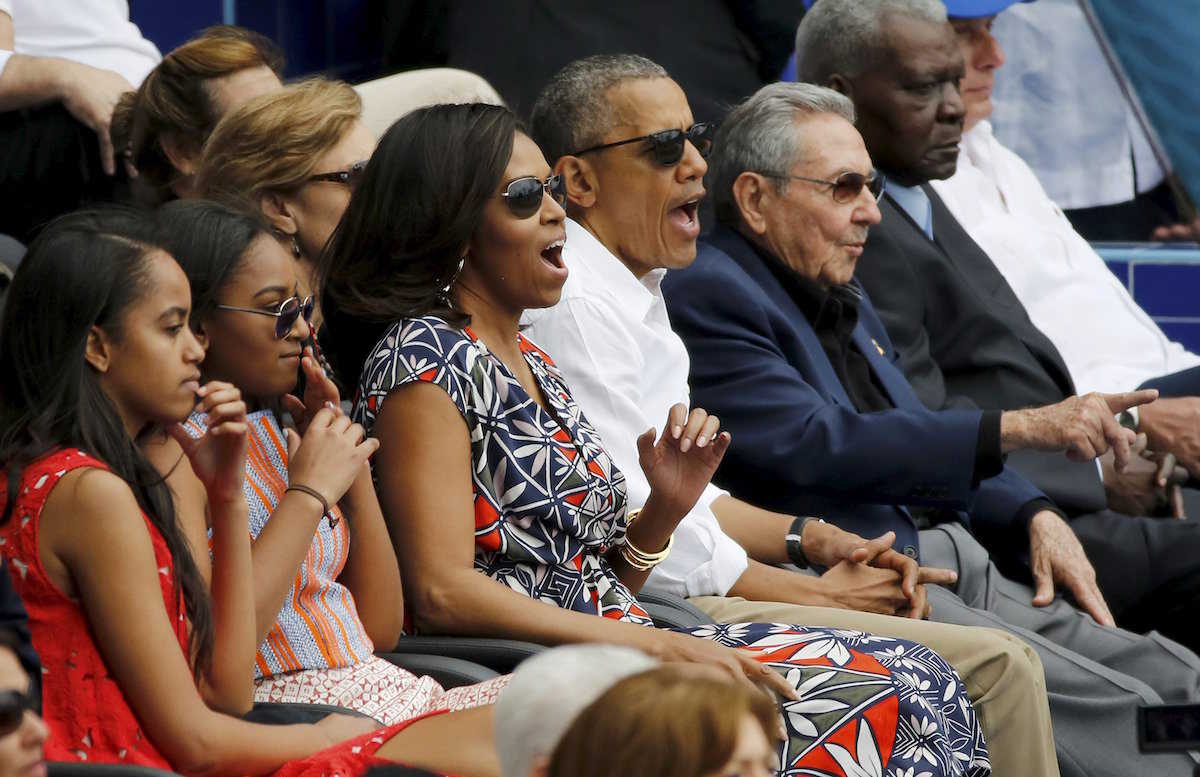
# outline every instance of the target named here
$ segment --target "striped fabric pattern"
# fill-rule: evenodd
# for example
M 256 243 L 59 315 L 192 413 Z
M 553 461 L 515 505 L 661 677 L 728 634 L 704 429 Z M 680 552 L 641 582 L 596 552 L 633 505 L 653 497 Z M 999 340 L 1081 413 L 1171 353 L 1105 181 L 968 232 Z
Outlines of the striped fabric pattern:
M 332 528 L 325 518 L 319 522 L 307 555 L 300 566 L 275 623 L 257 650 L 255 676 L 260 679 L 305 669 L 322 669 L 346 667 L 372 658 L 374 647 L 358 616 L 352 593 L 337 581 L 348 557 L 350 536 L 347 520 L 338 520 Z M 288 485 L 288 459 L 286 437 L 273 412 L 265 410 L 248 414 L 249 443 L 244 490 L 249 508 L 249 526 L 252 538 L 257 539 L 282 497 Z M 193 413 L 184 426 L 193 437 L 201 437 L 207 428 L 207 417 L 201 413 Z M 339 508 L 333 507 L 334 517 L 341 518 Z

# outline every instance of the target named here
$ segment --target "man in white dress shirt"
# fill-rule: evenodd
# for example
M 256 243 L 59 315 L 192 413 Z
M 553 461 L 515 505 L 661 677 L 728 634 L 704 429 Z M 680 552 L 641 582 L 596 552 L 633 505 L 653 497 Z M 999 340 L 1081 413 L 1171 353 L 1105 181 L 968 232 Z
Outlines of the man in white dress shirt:
M 109 135 L 109 126 L 119 95 L 135 88 L 162 57 L 157 49 L 130 20 L 127 0 L 0 0 L 0 200 L 7 204 L 0 214 L 0 230 L 27 241 L 41 222 L 85 201 L 111 198 L 114 175 L 120 172 Z
M 697 210 L 706 164 L 698 149 L 707 143 L 704 133 L 694 130 L 689 142 L 677 137 L 675 150 L 644 140 L 588 151 L 579 142 L 592 146 L 694 125 L 685 95 L 663 69 L 639 56 L 592 57 L 571 64 L 552 79 L 535 106 L 531 130 L 557 172 L 566 176 L 570 198 L 563 259 L 570 271 L 560 302 L 552 309 L 527 311 L 525 333 L 556 360 L 583 412 L 598 430 L 618 467 L 625 473 L 630 506 L 644 503 L 649 491 L 633 443 L 638 434 L 663 422 L 671 404 L 688 401 L 689 356 L 681 340 L 672 332 L 659 284 L 667 270 L 685 267 L 695 258 L 699 227 Z M 1019 646 L 1021 669 L 1032 654 L 1027 647 L 997 632 L 919 620 L 926 612 L 922 584 L 903 591 L 899 569 L 923 583 L 951 579 L 944 571 L 920 569 L 913 560 L 890 549 L 890 537 L 868 541 L 824 523 L 760 510 L 711 486 L 676 531 L 673 552 L 652 574 L 643 590 L 685 597 L 719 622 L 763 621 L 832 626 L 917 640 L 940 652 L 962 675 L 973 703 L 989 708 L 988 725 L 1019 726 L 1010 684 L 988 681 L 1000 700 L 981 693 L 988 654 Z M 1008 737 L 989 739 L 993 760 L 1016 774 L 1040 773 L 1054 754 L 1005 747 Z M 819 577 L 776 567 L 790 561 L 830 569 Z
M 998 0 L 980 5 L 982 15 L 954 17 L 956 4 L 949 5 L 967 67 L 961 91 L 966 111 L 965 132 L 955 174 L 947 180 L 930 182 L 959 223 L 990 257 L 1037 326 L 1057 347 L 1079 392 L 1120 392 L 1144 385 L 1158 387 L 1163 397 L 1125 420 L 1146 433 L 1153 448 L 1174 453 L 1193 474 L 1200 474 L 1200 398 L 1200 372 L 1187 372 L 1200 365 L 1200 357 L 1168 339 L 1050 199 L 1029 166 L 997 140 L 987 119 L 993 111 L 991 95 L 995 72 L 1005 61 L 1004 53 L 990 30 L 996 15 L 1014 0 Z

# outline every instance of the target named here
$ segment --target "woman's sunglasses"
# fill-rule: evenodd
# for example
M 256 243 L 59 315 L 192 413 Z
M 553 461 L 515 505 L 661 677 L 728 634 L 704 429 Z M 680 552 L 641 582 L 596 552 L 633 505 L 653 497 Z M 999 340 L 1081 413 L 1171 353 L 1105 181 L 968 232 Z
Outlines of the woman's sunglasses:
M 684 153 L 685 141 L 690 141 L 702 157 L 707 157 L 712 148 L 716 127 L 713 123 L 702 122 L 694 124 L 686 130 L 678 129 L 669 129 L 629 139 L 594 146 L 569 154 L 576 156 L 645 140 L 649 145 L 648 149 L 655 162 L 662 166 L 674 166 L 680 162 Z
M 355 189 L 368 163 L 367 159 L 353 163 L 348 169 L 311 175 L 307 180 L 311 182 L 331 182 L 343 184 L 351 189 Z
M 548 193 L 560 206 L 565 205 L 567 194 L 565 181 L 561 175 L 552 175 L 543 181 L 534 176 L 529 176 L 516 179 L 509 183 L 505 191 L 501 194 L 512 214 L 519 219 L 526 219 L 537 213 L 540 209 L 544 193 Z
M 856 200 L 865 186 L 877 203 L 880 199 L 884 190 L 884 178 L 875 172 L 865 175 L 855 172 L 845 172 L 832 181 L 785 174 L 764 173 L 769 177 L 781 179 L 793 179 L 821 185 L 828 187 L 835 202 L 843 204 Z
M 275 311 L 217 304 L 215 308 L 220 310 L 250 313 L 267 316 L 276 317 L 275 332 L 275 338 L 281 340 L 287 337 L 299 317 L 303 316 L 306 322 L 311 323 L 312 314 L 314 309 L 314 299 L 310 296 L 302 299 L 296 295 L 282 301 Z
M 33 694 L 20 692 L 15 690 L 0 691 L 0 737 L 6 736 L 17 730 L 20 726 L 26 710 L 36 711 L 36 698 Z

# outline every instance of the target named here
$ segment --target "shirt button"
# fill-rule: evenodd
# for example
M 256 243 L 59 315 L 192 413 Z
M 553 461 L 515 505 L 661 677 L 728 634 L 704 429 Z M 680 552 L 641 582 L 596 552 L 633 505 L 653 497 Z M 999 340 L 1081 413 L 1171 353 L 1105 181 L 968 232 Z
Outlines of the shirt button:
M 903 548 L 903 553 L 907 556 L 914 559 L 917 557 L 917 550 L 913 545 L 908 545 Z

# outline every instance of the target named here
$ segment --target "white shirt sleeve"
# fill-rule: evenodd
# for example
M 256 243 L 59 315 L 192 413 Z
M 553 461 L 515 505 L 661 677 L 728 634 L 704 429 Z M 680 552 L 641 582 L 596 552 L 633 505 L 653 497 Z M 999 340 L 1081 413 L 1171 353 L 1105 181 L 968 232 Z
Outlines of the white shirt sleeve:
M 635 439 L 652 426 L 659 432 L 665 419 L 647 419 L 639 406 L 643 354 L 629 331 L 622 326 L 622 316 L 591 299 L 568 298 L 538 317 L 526 334 L 549 354 L 563 374 L 574 398 L 586 417 L 599 433 L 610 456 L 625 476 L 629 510 L 642 506 L 648 497 L 651 488 L 641 469 Z M 709 485 L 693 510 L 681 521 L 674 533 L 674 547 L 669 557 L 652 571 L 644 590 L 684 597 L 707 595 L 725 595 L 749 565 L 745 550 L 722 531 L 709 505 L 726 492 Z M 605 332 L 603 337 L 593 336 L 597 332 Z

